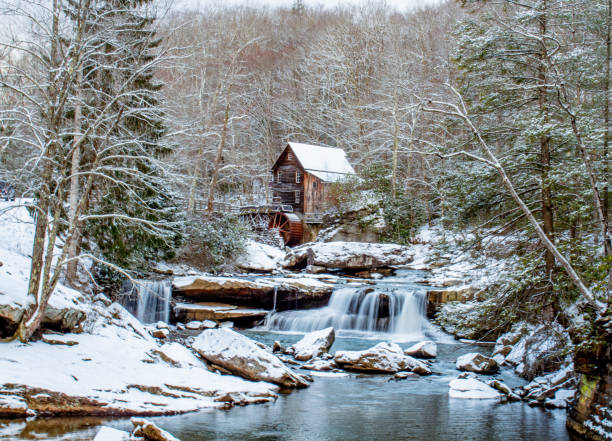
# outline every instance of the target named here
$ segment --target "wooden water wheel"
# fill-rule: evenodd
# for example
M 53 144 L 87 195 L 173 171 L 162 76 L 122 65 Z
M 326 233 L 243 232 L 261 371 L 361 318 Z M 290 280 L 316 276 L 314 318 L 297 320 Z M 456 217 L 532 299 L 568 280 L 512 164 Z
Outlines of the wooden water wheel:
M 269 227 L 271 229 L 278 229 L 280 234 L 284 241 L 285 245 L 290 246 L 297 245 L 301 243 L 303 236 L 303 226 L 302 221 L 296 214 L 292 213 L 276 212 L 270 216 Z

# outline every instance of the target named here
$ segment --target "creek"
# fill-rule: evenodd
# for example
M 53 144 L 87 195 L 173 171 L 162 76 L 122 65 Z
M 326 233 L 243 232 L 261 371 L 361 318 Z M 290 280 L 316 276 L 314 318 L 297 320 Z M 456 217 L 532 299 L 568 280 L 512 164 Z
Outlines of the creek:
M 213 409 L 182 415 L 149 418 L 154 422 L 183 441 L 210 440 L 251 440 L 256 441 L 286 440 L 305 441 L 330 440 L 535 440 L 572 440 L 565 427 L 565 411 L 533 408 L 521 402 L 504 404 L 491 400 L 452 399 L 448 395 L 448 383 L 459 374 L 454 365 L 457 357 L 468 352 L 487 352 L 486 348 L 458 342 L 429 323 L 425 317 L 425 288 L 415 282 L 425 276 L 417 271 L 398 271 L 396 275 L 378 281 L 372 285 L 347 284 L 337 288 L 326 307 L 312 310 L 272 312 L 260 328 L 242 331 L 247 336 L 268 345 L 277 339 L 285 348 L 299 340 L 303 332 L 334 325 L 338 335 L 331 351 L 367 349 L 380 341 L 396 341 L 403 349 L 424 338 L 435 340 L 438 345 L 438 356 L 431 365 L 435 375 L 394 381 L 390 375 L 365 375 L 350 373 L 313 373 L 314 381 L 310 387 L 281 394 L 275 402 L 223 410 Z M 46 439 L 51 440 L 91 440 L 102 424 L 125 430 L 131 430 L 129 419 L 71 418 L 50 418 L 46 419 L 0 421 L 0 440 Z M 513 388 L 525 383 L 509 370 L 504 370 L 496 376 Z

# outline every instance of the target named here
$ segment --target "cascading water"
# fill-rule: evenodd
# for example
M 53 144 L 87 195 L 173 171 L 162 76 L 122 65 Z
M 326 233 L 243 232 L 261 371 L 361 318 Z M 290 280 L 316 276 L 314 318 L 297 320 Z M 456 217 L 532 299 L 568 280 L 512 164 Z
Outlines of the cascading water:
M 336 289 L 332 295 L 327 307 L 313 310 L 289 311 L 273 314 L 266 321 L 266 327 L 271 330 L 299 332 L 309 332 L 331 326 L 340 331 L 358 331 L 370 333 L 389 333 L 405 335 L 422 334 L 429 324 L 426 318 L 426 295 L 424 290 L 415 286 L 407 287 L 396 284 L 386 284 L 382 283 L 372 287 L 344 287 Z
M 136 317 L 143 323 L 153 323 L 158 321 L 169 322 L 170 315 L 171 283 L 167 281 L 144 281 L 138 283 L 135 288 L 138 296 L 136 308 Z
M 264 323 L 264 327 L 269 329 L 270 327 L 270 321 L 276 312 L 277 305 L 277 301 L 278 287 L 276 286 L 274 287 L 273 296 L 273 304 L 272 311 L 271 309 L 267 315 L 266 315 Z

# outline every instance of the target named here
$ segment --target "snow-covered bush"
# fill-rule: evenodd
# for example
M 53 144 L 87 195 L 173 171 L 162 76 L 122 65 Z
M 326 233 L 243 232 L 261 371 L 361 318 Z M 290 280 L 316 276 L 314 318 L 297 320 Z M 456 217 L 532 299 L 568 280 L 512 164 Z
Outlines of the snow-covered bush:
M 178 254 L 179 260 L 185 262 L 202 269 L 214 269 L 230 262 L 231 258 L 243 253 L 248 239 L 252 233 L 249 225 L 236 216 L 229 214 L 216 214 L 198 218 L 191 218 L 186 222 L 184 234 L 186 239 Z

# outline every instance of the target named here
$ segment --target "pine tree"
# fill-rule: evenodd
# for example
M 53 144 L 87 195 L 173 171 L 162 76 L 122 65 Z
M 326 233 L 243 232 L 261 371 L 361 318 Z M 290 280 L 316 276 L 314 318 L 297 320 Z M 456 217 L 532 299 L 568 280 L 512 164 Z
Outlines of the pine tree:
M 153 29 L 154 17 L 142 12 L 148 1 L 137 2 L 120 0 L 114 0 L 97 3 L 97 14 L 108 21 L 109 38 L 102 42 L 103 54 L 89 68 L 95 71 L 94 81 L 90 83 L 92 104 L 99 111 L 104 111 L 109 105 L 122 114 L 121 122 L 107 134 L 121 148 L 108 163 L 115 179 L 103 181 L 94 191 L 97 201 L 91 212 L 97 219 L 88 225 L 86 233 L 102 256 L 117 265 L 142 267 L 147 261 L 171 257 L 179 237 L 172 229 L 178 214 L 165 178 L 165 172 L 156 160 L 169 154 L 173 149 L 163 141 L 165 132 L 163 108 L 158 93 L 162 86 L 154 78 L 154 69 L 147 66 L 155 59 L 160 43 Z M 123 91 L 129 91 L 125 98 L 109 103 L 106 97 L 114 97 Z M 134 223 L 129 220 L 136 218 L 146 221 Z

